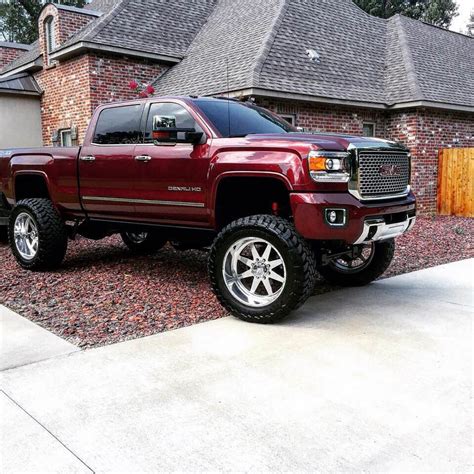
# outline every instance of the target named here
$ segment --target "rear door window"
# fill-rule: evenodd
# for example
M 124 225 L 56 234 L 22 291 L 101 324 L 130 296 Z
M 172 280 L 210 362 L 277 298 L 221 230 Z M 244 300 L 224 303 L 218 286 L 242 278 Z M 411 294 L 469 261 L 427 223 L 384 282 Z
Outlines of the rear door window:
M 143 110 L 143 104 L 117 107 L 105 109 L 100 113 L 96 126 L 93 141 L 94 144 L 104 145 L 119 144 L 136 144 L 141 142 L 142 137 L 142 133 L 140 129 L 141 117 Z

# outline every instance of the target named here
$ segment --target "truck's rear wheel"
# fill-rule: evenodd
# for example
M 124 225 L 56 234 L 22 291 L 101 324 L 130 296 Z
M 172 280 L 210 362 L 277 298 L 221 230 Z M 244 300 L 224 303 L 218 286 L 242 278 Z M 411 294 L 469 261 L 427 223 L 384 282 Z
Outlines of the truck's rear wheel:
M 120 234 L 123 241 L 127 246 L 131 250 L 136 253 L 146 254 L 153 253 L 158 251 L 165 245 L 167 241 L 154 232 L 123 232 Z
M 257 215 L 236 220 L 223 229 L 216 239 L 211 249 L 209 260 L 209 273 L 214 291 L 223 306 L 234 315 L 246 321 L 262 323 L 274 322 L 289 314 L 292 310 L 302 305 L 313 292 L 315 283 L 315 264 L 313 252 L 304 239 L 299 236 L 292 225 L 284 219 L 268 215 Z
M 389 266 L 394 256 L 395 244 L 393 239 L 385 241 L 372 243 L 364 245 L 358 245 L 354 257 L 344 256 L 333 259 L 328 265 L 318 268 L 319 273 L 330 283 L 342 286 L 364 286 L 375 280 L 385 272 Z
M 60 216 L 50 200 L 42 198 L 34 199 L 20 200 L 12 211 L 9 228 L 9 240 L 13 254 L 22 268 L 33 270 L 44 270 L 53 269 L 60 265 L 64 258 L 67 248 L 67 233 L 66 228 Z

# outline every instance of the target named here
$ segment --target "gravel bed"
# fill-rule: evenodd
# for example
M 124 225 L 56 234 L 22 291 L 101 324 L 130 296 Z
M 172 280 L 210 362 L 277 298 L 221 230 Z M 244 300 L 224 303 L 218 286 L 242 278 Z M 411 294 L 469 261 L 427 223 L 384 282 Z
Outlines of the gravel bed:
M 82 347 L 92 347 L 148 335 L 222 317 L 226 314 L 210 290 L 206 269 L 207 253 L 198 251 L 179 252 L 168 246 L 154 256 L 138 257 L 131 254 L 122 243 L 119 237 L 114 236 L 98 242 L 80 239 L 70 243 L 65 262 L 59 270 L 51 273 L 34 273 L 18 268 L 7 245 L 0 242 L 0 303 L 6 306 L 60 336 Z M 447 217 L 419 218 L 415 227 L 411 232 L 398 239 L 395 259 L 384 277 L 391 276 L 467 258 L 474 257 L 474 219 Z M 319 294 L 334 289 L 319 281 L 314 293 Z

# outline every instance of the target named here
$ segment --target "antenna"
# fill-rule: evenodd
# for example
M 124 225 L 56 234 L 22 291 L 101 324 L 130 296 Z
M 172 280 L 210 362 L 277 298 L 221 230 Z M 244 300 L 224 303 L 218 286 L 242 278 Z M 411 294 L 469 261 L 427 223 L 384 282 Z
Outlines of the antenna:
M 229 61 L 227 56 L 226 61 L 226 66 L 227 86 L 227 99 L 228 119 L 228 135 L 230 138 L 231 134 L 231 124 L 230 119 L 231 121 L 230 112 L 230 94 L 229 67 Z

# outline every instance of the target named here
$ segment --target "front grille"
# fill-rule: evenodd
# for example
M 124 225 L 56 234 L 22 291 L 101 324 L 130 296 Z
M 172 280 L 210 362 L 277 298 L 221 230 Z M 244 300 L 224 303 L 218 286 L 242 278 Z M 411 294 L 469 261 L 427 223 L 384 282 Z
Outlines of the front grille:
M 410 160 L 407 153 L 401 152 L 363 152 L 359 154 L 359 180 L 358 184 L 360 197 L 364 199 L 388 197 L 405 193 L 409 184 L 410 178 Z

